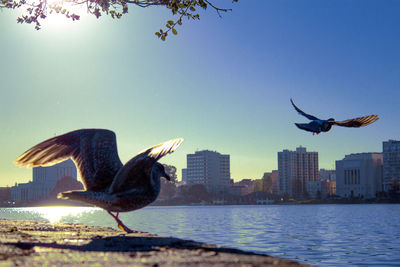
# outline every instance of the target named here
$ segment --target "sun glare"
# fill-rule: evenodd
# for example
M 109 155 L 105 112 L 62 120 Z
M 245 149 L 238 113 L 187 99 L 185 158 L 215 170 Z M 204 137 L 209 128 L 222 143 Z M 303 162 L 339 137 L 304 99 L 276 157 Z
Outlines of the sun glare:
M 83 213 L 84 213 L 94 209 L 93 208 L 87 207 L 39 207 L 41 208 L 36 208 L 35 211 L 42 217 L 46 219 L 50 222 L 52 223 L 56 222 L 60 222 L 63 217 L 70 216 L 78 216 Z
M 58 28 L 63 27 L 63 28 L 67 26 L 71 23 L 68 18 L 60 14 L 52 13 L 53 14 L 49 14 L 45 21 L 42 22 L 43 26 L 48 27 L 53 27 Z
M 73 25 L 72 19 L 67 17 L 68 14 L 77 14 L 82 13 L 82 6 L 77 5 L 73 5 L 68 2 L 57 0 L 47 0 L 47 18 L 42 21 L 43 26 L 47 27 L 64 28 Z
M 47 1 L 47 6 L 49 6 L 62 5 L 63 3 L 63 1 L 57 0 L 47 0 L 46 3 Z

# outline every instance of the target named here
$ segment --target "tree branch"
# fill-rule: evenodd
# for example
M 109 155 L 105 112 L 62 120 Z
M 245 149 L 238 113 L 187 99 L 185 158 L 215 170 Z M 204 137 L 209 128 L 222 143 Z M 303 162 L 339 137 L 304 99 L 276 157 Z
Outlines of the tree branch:
M 169 20 L 165 26 L 167 30 L 161 30 L 155 34 L 164 41 L 170 31 L 177 35 L 176 25 L 182 25 L 183 18 L 196 20 L 200 19 L 200 15 L 196 12 L 196 8 L 201 8 L 205 10 L 209 6 L 217 12 L 221 18 L 221 12 L 227 12 L 233 10 L 231 9 L 217 7 L 211 0 L 65 0 L 60 4 L 54 4 L 48 5 L 47 0 L 38 0 L 38 3 L 34 2 L 36 0 L 0 0 L 0 9 L 4 8 L 13 9 L 21 8 L 25 7 L 25 12 L 17 20 L 18 23 L 22 23 L 35 24 L 35 29 L 39 30 L 41 27 L 40 21 L 46 19 L 47 15 L 54 12 L 74 21 L 80 19 L 80 16 L 69 11 L 67 7 L 72 7 L 78 5 L 86 5 L 88 13 L 92 14 L 98 18 L 103 15 L 108 15 L 114 18 L 121 18 L 124 14 L 128 13 L 128 5 L 141 7 L 144 8 L 152 6 L 162 6 L 170 10 L 174 16 L 177 14 L 178 18 L 174 20 Z M 234 3 L 239 0 L 233 0 Z

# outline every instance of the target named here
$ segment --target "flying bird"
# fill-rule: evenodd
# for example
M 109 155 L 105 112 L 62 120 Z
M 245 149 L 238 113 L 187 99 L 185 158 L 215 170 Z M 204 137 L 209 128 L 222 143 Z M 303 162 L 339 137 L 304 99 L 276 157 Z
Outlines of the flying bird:
M 183 137 L 167 141 L 144 150 L 123 165 L 119 158 L 117 150 L 116 136 L 114 132 L 106 129 L 80 129 L 47 140 L 29 149 L 15 160 L 16 165 L 31 167 L 44 166 L 50 166 L 70 158 L 74 161 L 79 171 L 86 190 L 64 192 L 59 194 L 58 198 L 82 201 L 105 209 L 116 221 L 120 229 L 130 233 L 135 232 L 128 228 L 118 217 L 120 212 L 126 212 L 136 210 L 144 207 L 155 201 L 160 191 L 160 178 L 163 177 L 170 181 L 170 177 L 165 171 L 163 165 L 157 162 L 161 158 L 167 154 L 174 152 L 183 141 Z
M 311 132 L 314 134 L 318 134 L 321 132 L 326 132 L 330 130 L 333 125 L 348 127 L 360 127 L 368 125 L 374 122 L 379 119 L 378 115 L 372 115 L 355 118 L 342 121 L 337 121 L 336 122 L 334 118 L 330 118 L 326 120 L 323 120 L 311 115 L 304 112 L 295 105 L 292 99 L 290 99 L 291 102 L 296 111 L 300 114 L 312 121 L 308 123 L 294 123 L 300 129 Z

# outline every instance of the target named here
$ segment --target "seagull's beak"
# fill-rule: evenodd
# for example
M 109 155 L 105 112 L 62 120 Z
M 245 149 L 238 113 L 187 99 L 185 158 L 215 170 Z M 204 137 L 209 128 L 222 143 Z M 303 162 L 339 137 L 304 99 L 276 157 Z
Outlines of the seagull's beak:
M 171 181 L 171 179 L 169 175 L 168 174 L 164 172 L 163 176 L 166 180 Z

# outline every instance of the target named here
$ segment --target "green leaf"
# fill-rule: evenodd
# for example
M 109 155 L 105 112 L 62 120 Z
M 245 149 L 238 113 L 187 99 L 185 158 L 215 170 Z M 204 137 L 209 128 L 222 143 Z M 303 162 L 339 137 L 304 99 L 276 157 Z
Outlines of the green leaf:
M 173 24 L 174 26 L 174 21 L 170 20 L 168 20 L 168 24 L 172 26 Z
M 172 31 L 174 35 L 177 35 L 178 32 L 177 31 L 174 27 L 172 30 Z

